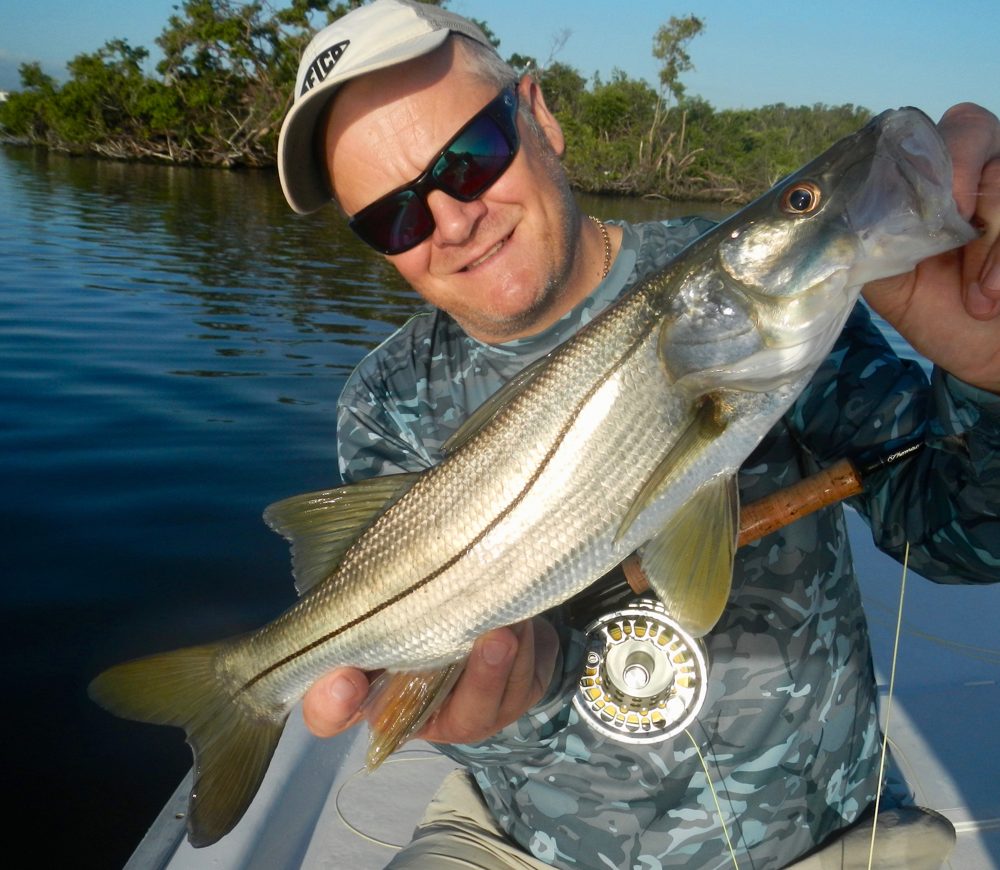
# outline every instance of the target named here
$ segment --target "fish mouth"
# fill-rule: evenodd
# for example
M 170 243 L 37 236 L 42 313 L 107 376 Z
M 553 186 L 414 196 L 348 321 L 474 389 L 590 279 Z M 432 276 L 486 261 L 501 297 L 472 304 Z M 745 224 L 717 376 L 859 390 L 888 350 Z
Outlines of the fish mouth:
M 864 255 L 852 271 L 851 282 L 859 284 L 909 271 L 916 251 L 922 252 L 918 260 L 949 250 L 974 238 L 976 232 L 958 213 L 951 190 L 952 168 L 950 156 L 933 121 L 919 109 L 910 108 L 884 113 L 872 122 L 877 138 L 867 177 L 846 206 L 847 222 L 862 245 Z

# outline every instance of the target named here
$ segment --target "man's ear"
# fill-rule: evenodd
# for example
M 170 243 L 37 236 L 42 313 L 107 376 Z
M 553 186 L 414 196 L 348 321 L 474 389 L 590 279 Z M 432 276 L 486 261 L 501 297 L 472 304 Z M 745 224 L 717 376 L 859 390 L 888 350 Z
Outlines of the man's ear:
M 541 87 L 530 75 L 524 75 L 519 83 L 518 88 L 521 104 L 527 107 L 545 136 L 556 155 L 562 157 L 565 151 L 565 139 L 560 125 L 547 106 Z

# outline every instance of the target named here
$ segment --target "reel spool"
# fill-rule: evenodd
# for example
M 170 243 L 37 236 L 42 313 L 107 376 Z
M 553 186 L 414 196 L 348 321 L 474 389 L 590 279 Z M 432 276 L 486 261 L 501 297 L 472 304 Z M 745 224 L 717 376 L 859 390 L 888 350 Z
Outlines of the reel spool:
M 704 643 L 689 634 L 654 600 L 638 599 L 625 607 L 602 616 L 588 625 L 584 670 L 573 699 L 574 706 L 587 724 L 600 733 L 618 742 L 637 744 L 657 743 L 669 739 L 685 729 L 696 717 L 706 699 L 708 666 Z

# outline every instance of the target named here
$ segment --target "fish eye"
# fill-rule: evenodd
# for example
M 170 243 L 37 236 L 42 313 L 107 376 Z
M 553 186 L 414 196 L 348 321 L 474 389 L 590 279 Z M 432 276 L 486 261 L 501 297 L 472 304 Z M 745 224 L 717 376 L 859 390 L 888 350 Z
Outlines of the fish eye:
M 789 214 L 798 215 L 811 213 L 817 209 L 822 198 L 820 188 L 815 183 L 806 181 L 793 184 L 783 192 L 780 203 L 782 210 Z

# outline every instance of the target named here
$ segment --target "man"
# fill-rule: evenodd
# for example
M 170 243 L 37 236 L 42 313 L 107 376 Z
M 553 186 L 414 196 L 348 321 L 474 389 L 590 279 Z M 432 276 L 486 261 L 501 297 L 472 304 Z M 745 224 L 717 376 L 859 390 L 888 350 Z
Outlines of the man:
M 713 693 L 695 729 L 711 768 L 702 768 L 687 737 L 636 752 L 602 740 L 573 714 L 568 703 L 579 671 L 581 626 L 553 613 L 478 640 L 460 683 L 423 735 L 466 764 L 471 774 L 447 780 L 412 843 L 392 867 L 559 867 L 786 866 L 861 818 L 878 791 L 878 725 L 867 635 L 840 511 L 829 509 L 738 553 L 731 604 L 708 640 Z M 375 0 L 319 33 L 302 58 L 293 108 L 283 126 L 279 158 L 283 189 L 294 209 L 309 213 L 334 198 L 360 237 L 381 252 L 435 310 L 420 313 L 360 365 L 345 387 L 338 413 L 338 449 L 345 480 L 427 467 L 441 459 L 441 444 L 481 402 L 526 365 L 558 344 L 645 275 L 659 268 L 710 225 L 703 221 L 610 226 L 579 213 L 560 168 L 563 134 L 530 76 L 517 82 L 473 24 L 450 13 L 400 0 Z M 938 367 L 930 386 L 917 367 L 896 359 L 860 307 L 813 383 L 749 461 L 739 483 L 745 500 L 771 492 L 843 454 L 878 450 L 891 438 L 927 437 L 932 447 L 902 469 L 883 474 L 855 505 L 868 517 L 881 547 L 899 555 L 906 540 L 914 544 L 911 565 L 941 582 L 989 582 L 1000 574 L 1000 147 L 1000 122 L 976 106 L 951 109 L 940 125 L 955 161 L 955 193 L 961 211 L 984 230 L 966 249 L 924 262 L 915 272 L 865 288 L 868 301 Z M 329 737 L 358 722 L 369 677 L 343 668 L 316 683 L 304 700 L 305 721 L 316 734 Z M 479 165 L 452 170 L 470 135 L 485 144 Z

